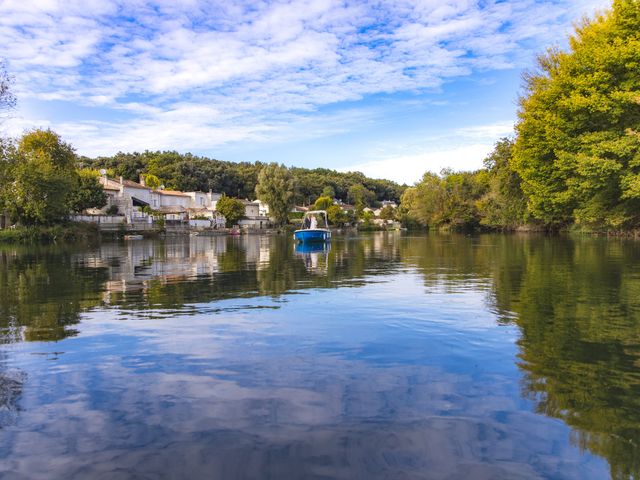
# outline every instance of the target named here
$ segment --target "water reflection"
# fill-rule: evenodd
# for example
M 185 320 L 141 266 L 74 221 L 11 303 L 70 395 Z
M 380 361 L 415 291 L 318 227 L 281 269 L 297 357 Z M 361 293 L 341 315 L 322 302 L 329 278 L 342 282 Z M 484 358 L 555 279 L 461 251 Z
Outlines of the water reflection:
M 75 254 L 54 248 L 35 248 L 13 247 L 0 249 L 0 326 L 2 334 L 0 338 L 3 343 L 24 339 L 29 341 L 58 340 L 77 333 L 73 327 L 79 320 L 80 313 L 100 303 L 101 291 L 108 278 L 108 272 L 102 268 L 95 268 L 84 263 L 84 259 Z
M 315 242 L 317 243 L 296 243 L 294 249 L 295 253 L 298 257 L 303 259 L 306 268 L 308 272 L 323 274 L 328 272 L 329 264 L 329 253 L 331 249 L 331 243 L 321 243 Z
M 19 370 L 7 368 L 6 354 L 0 352 L 0 432 L 5 427 L 14 423 L 20 408 L 18 402 L 20 398 L 26 377 L 25 373 Z
M 329 247 L 311 250 L 294 246 L 289 236 L 198 237 L 101 245 L 80 251 L 64 248 L 0 248 L 0 327 L 7 350 L 0 360 L 0 414 L 24 408 L 19 420 L 10 422 L 0 446 L 0 459 L 11 460 L 10 469 L 28 476 L 45 476 L 51 462 L 34 462 L 33 455 L 73 458 L 56 472 L 69 476 L 208 475 L 230 478 L 280 477 L 385 478 L 613 478 L 639 478 L 640 469 L 640 246 L 631 242 L 559 238 L 504 236 L 407 236 L 393 233 L 335 239 Z M 39 342 L 66 339 L 58 345 Z

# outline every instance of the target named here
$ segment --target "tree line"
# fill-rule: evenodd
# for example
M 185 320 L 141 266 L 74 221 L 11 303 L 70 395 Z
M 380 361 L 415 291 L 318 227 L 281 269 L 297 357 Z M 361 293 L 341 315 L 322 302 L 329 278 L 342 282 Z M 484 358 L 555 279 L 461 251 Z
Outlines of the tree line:
M 141 174 L 150 174 L 160 178 L 166 188 L 184 191 L 214 191 L 233 197 L 255 199 L 259 173 L 269 164 L 261 162 L 230 162 L 174 151 L 145 151 L 129 153 L 120 152 L 112 156 L 105 156 L 93 158 L 80 157 L 79 162 L 82 167 L 96 169 L 106 169 L 114 176 L 137 181 Z M 343 172 L 322 168 L 310 169 L 291 166 L 288 170 L 292 181 L 291 190 L 294 203 L 300 205 L 310 205 L 328 188 L 335 197 L 345 201 L 349 201 L 349 189 L 356 184 L 366 189 L 368 202 L 374 204 L 383 200 L 399 201 L 402 193 L 406 187 L 389 180 L 370 178 L 359 172 Z
M 628 230 L 640 227 L 640 3 L 633 0 L 615 0 L 610 9 L 577 26 L 566 51 L 552 47 L 537 59 L 537 70 L 524 74 L 524 92 L 520 98 L 517 124 L 514 137 L 500 140 L 485 162 L 485 168 L 474 172 L 454 172 L 447 170 L 438 175 L 427 172 L 419 183 L 403 192 L 400 214 L 405 224 L 458 229 L 488 228 L 508 230 L 526 226 L 554 230 L 575 226 L 580 228 L 610 230 Z
M 112 157 L 89 158 L 77 156 L 73 147 L 51 130 L 36 129 L 26 133 L 18 139 L 0 138 L 0 214 L 4 214 L 11 222 L 26 225 L 48 225 L 64 222 L 72 212 L 80 212 L 89 208 L 100 208 L 107 204 L 106 196 L 99 182 L 99 170 L 103 168 L 111 175 L 137 181 L 141 176 L 150 187 L 174 189 L 186 191 L 214 191 L 224 193 L 219 207 L 232 223 L 244 216 L 244 205 L 233 197 L 264 200 L 270 207 L 271 215 L 279 225 L 287 222 L 289 213 L 294 204 L 313 202 L 323 195 L 352 201 L 360 210 L 366 206 L 373 206 L 386 199 L 398 201 L 405 186 L 386 180 L 371 179 L 358 172 L 343 173 L 326 169 L 289 168 L 275 163 L 226 162 L 174 152 L 120 153 Z

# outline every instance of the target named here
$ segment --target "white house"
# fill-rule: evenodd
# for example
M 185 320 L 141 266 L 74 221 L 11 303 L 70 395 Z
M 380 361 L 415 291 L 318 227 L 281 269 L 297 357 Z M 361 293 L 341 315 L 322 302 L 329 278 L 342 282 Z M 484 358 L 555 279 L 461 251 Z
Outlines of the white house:
M 257 203 L 259 207 L 259 215 L 266 217 L 269 217 L 270 212 L 268 204 L 258 199 L 253 203 Z
M 153 211 L 163 215 L 166 220 L 187 222 L 191 218 L 209 219 L 212 225 L 224 224 L 224 220 L 220 220 L 221 215 L 215 210 L 217 201 L 221 196 L 221 194 L 210 192 L 185 192 L 162 189 L 152 189 L 146 186 L 143 180 L 139 183 L 121 178 L 117 181 L 109 178 L 103 173 L 100 180 L 108 199 L 107 205 L 102 211 L 106 211 L 109 207 L 116 206 L 121 214 L 126 217 L 127 223 L 144 222 L 151 222 L 151 217 L 141 210 L 147 206 Z
M 208 193 L 195 191 L 193 192 L 186 192 L 184 193 L 192 198 L 191 208 L 204 208 L 212 210 L 215 210 L 217 202 L 222 196 L 220 193 L 214 193 L 210 191 Z
M 245 207 L 245 218 L 241 219 L 238 223 L 241 227 L 251 229 L 263 229 L 271 227 L 271 222 L 268 216 L 262 215 L 260 210 L 261 204 L 255 201 L 242 200 Z

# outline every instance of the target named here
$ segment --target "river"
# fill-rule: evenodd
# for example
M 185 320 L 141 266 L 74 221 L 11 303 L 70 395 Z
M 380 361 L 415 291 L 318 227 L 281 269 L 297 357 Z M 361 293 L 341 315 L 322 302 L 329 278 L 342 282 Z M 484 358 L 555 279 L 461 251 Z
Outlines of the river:
M 329 248 L 296 248 L 289 236 L 194 237 L 74 246 L 0 246 L 0 476 L 4 478 L 148 478 L 531 479 L 632 479 L 640 476 L 640 243 L 625 240 L 509 235 L 433 235 L 377 233 L 335 238 Z

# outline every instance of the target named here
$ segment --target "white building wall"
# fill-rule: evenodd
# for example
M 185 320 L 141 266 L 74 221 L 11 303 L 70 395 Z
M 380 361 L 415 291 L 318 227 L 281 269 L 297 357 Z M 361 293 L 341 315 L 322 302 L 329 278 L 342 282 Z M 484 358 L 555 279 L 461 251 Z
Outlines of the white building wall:
M 123 192 L 125 196 L 135 197 L 135 198 L 152 205 L 152 190 L 145 188 L 137 188 L 124 185 L 123 188 Z
M 252 204 L 245 204 L 245 216 L 248 217 L 260 217 L 259 206 L 260 205 L 251 203 Z
M 169 195 L 159 192 L 159 196 L 161 201 L 161 206 L 178 206 L 186 208 L 190 207 L 191 201 L 191 197 L 187 196 Z

